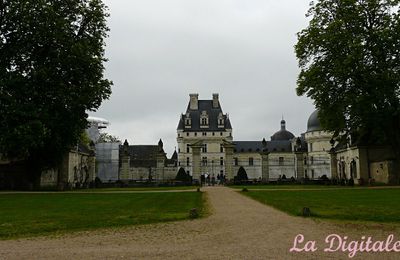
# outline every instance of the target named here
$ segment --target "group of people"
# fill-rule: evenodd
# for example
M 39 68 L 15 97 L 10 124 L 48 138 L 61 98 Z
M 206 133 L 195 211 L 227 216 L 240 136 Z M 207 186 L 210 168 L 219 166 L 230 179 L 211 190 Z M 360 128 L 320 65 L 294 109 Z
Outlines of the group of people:
M 201 186 L 205 186 L 205 185 L 209 186 L 220 185 L 224 185 L 226 180 L 226 176 L 223 174 L 222 173 L 217 175 L 217 177 L 216 178 L 214 174 L 211 175 L 207 173 L 204 173 L 200 175 L 201 181 Z

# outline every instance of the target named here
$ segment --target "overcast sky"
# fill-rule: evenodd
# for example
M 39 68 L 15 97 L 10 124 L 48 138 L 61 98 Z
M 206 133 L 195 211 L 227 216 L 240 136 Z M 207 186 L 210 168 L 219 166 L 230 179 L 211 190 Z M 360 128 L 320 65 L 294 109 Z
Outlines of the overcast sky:
M 170 157 L 176 145 L 176 129 L 181 113 L 185 112 L 189 99 L 189 93 L 199 93 L 199 99 L 211 99 L 212 93 L 219 93 L 221 106 L 224 112 L 229 114 L 233 129 L 234 140 L 270 140 L 270 136 L 280 128 L 280 121 L 283 115 L 287 125 L 287 129 L 297 136 L 305 131 L 308 117 L 314 109 L 312 101 L 306 97 L 298 97 L 295 92 L 297 75 L 299 71 L 293 48 L 297 40 L 296 33 L 307 26 L 306 14 L 310 0 L 170 0 L 105 0 L 110 12 L 109 24 L 110 32 L 107 40 L 106 55 L 109 60 L 106 65 L 106 77 L 114 81 L 113 92 L 109 100 L 105 101 L 97 112 L 90 115 L 107 119 L 111 123 L 106 131 L 128 141 L 132 144 L 156 144 L 159 138 L 163 139 L 165 149 Z

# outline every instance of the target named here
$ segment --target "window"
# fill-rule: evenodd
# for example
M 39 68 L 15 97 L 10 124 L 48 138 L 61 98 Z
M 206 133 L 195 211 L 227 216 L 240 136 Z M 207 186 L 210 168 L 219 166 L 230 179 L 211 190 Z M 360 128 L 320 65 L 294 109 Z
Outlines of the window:
M 178 153 L 180 153 L 181 152 L 179 147 L 178 149 Z
M 224 158 L 222 157 L 220 157 L 220 165 L 223 166 L 224 164 Z
M 195 131 L 194 136 L 197 136 L 197 132 L 196 133 Z
M 220 132 L 220 136 L 223 136 L 223 132 Z
M 304 157 L 304 165 L 307 165 L 307 157 Z
M 203 153 L 207 153 L 207 144 L 203 144 L 202 151 Z
M 186 152 L 189 153 L 190 153 L 190 147 L 188 143 L 186 146 Z
M 223 144 L 220 144 L 220 152 L 223 153 L 224 151 Z
M 249 166 L 253 166 L 254 165 L 254 161 L 252 157 L 250 157 L 249 160 Z
M 309 152 L 312 152 L 313 150 L 313 144 L 311 143 L 309 143 Z
M 312 155 L 310 158 L 310 164 L 313 164 L 314 163 L 314 159 Z
M 208 116 L 206 111 L 202 111 L 201 115 L 200 116 L 200 127 L 203 128 L 208 128 L 209 120 L 208 121 Z
M 284 157 L 279 157 L 279 164 L 280 166 L 284 165 Z
M 187 166 L 190 166 L 190 158 L 188 157 L 187 156 L 186 161 Z
M 215 132 L 212 132 L 212 136 L 215 136 Z
M 178 134 L 178 138 L 179 137 L 182 135 Z
M 311 172 L 312 177 L 310 178 L 314 179 L 314 169 L 312 169 Z
M 202 132 L 202 136 L 206 136 L 208 134 L 206 132 Z
M 238 166 L 238 158 L 234 158 L 234 165 L 237 166 Z
M 220 170 L 220 174 L 223 175 L 224 173 L 224 171 L 222 170 Z
M 188 133 L 187 131 L 186 136 L 189 136 L 189 132 Z
M 202 164 L 203 166 L 207 166 L 207 157 L 203 157 L 202 160 Z
M 224 126 L 224 118 L 222 113 L 220 112 L 218 116 L 218 128 L 223 128 Z

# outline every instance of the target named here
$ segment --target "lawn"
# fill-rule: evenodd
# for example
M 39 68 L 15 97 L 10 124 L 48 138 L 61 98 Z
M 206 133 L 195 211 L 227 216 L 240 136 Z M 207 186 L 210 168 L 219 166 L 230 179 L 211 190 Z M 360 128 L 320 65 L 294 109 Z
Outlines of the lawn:
M 0 194 L 0 239 L 5 239 L 59 233 L 82 230 L 88 230 L 97 228 L 116 227 L 188 219 L 190 208 L 199 208 L 200 214 L 204 213 L 203 206 L 203 193 L 193 192 L 180 192 L 162 193 L 58 193 Z
M 127 191 L 161 191 L 172 190 L 170 191 L 179 190 L 196 190 L 198 186 L 173 186 L 169 187 L 133 187 L 113 188 L 105 188 L 85 189 L 78 189 L 73 191 L 80 192 L 114 192 L 118 191 L 116 192 L 122 191 L 120 192 Z
M 313 217 L 340 220 L 400 223 L 400 189 L 396 188 L 382 189 L 378 189 L 362 188 L 364 189 L 320 190 L 316 191 L 312 190 L 294 191 L 272 190 L 241 192 L 254 199 L 288 213 L 297 216 L 301 215 L 303 207 L 309 207 Z
M 311 185 L 291 184 L 269 184 L 267 185 L 238 185 L 228 186 L 235 189 L 241 189 L 246 188 L 249 190 L 256 189 L 254 190 L 263 189 L 269 190 L 280 189 L 291 189 L 289 190 L 296 189 L 302 189 L 300 190 L 307 189 L 329 189 L 333 188 L 338 189 L 344 189 L 355 188 L 350 186 L 329 185 Z

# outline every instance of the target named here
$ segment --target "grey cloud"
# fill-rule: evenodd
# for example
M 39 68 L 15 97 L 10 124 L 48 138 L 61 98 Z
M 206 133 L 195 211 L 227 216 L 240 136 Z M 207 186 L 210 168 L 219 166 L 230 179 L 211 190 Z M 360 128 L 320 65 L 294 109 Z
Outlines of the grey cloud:
M 180 114 L 186 110 L 189 92 L 199 93 L 201 99 L 209 99 L 214 92 L 219 93 L 223 110 L 229 113 L 233 126 L 235 140 L 257 140 L 264 137 L 268 138 L 279 129 L 279 122 L 283 113 L 289 128 L 296 136 L 305 131 L 307 117 L 313 110 L 312 101 L 304 97 L 296 97 L 295 90 L 298 70 L 293 48 L 296 41 L 296 33 L 307 25 L 305 14 L 310 1 L 300 0 L 267 1 L 263 0 L 246 1 L 242 0 L 204 0 L 200 1 L 178 0 L 165 1 L 161 0 L 134 1 L 130 0 L 107 0 L 111 15 L 109 19 L 110 36 L 107 40 L 106 54 L 110 61 L 106 65 L 106 74 L 114 83 L 113 94 L 94 115 L 108 119 L 112 123 L 107 132 L 132 140 L 136 143 L 156 143 L 160 137 L 164 140 L 166 149 L 170 155 L 175 146 L 176 128 Z

